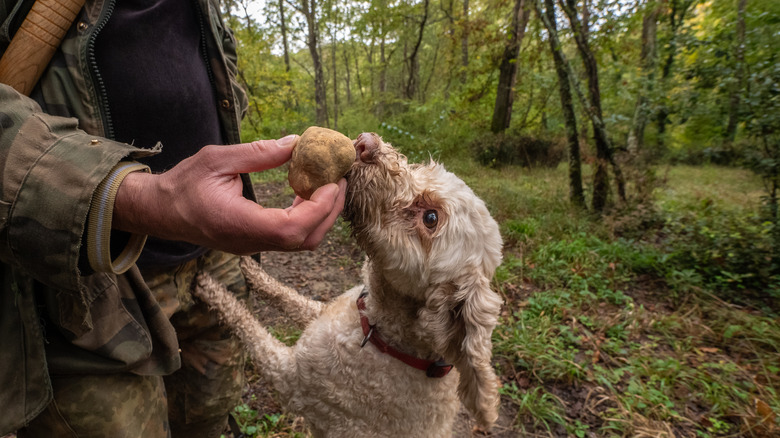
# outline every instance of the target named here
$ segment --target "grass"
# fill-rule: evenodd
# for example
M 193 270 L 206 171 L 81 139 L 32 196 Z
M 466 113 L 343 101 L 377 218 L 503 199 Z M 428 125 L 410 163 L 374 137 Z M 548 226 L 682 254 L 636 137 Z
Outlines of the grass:
M 496 287 L 504 293 L 512 310 L 504 316 L 494 335 L 494 354 L 510 373 L 503 371 L 504 393 L 518 409 L 514 426 L 528 434 L 546 436 L 772 436 L 780 431 L 775 418 L 780 410 L 777 393 L 780 388 L 780 327 L 771 307 L 737 305 L 720 297 L 734 298 L 735 293 L 710 288 L 736 283 L 710 283 L 697 272 L 713 268 L 676 266 L 671 244 L 656 246 L 654 241 L 626 239 L 615 234 L 606 221 L 593 221 L 560 202 L 565 176 L 561 169 L 551 170 L 478 171 L 468 179 L 501 218 L 502 232 L 509 243 L 508 254 L 496 277 Z M 759 206 L 761 190 L 758 179 L 740 169 L 677 167 L 668 169 L 666 185 L 656 191 L 657 216 L 663 219 L 703 215 L 718 218 L 718 224 L 739 225 L 726 217 L 750 217 Z M 742 230 L 734 228 L 710 231 L 715 237 L 725 233 L 739 240 Z M 541 397 L 556 388 L 556 397 Z M 665 236 L 667 243 L 678 236 Z M 501 173 L 512 177 L 503 181 Z
M 504 260 L 495 275 L 494 287 L 505 299 L 504 313 L 493 335 L 495 364 L 502 382 L 505 419 L 517 435 L 586 437 L 687 436 L 697 437 L 740 436 L 768 437 L 780 434 L 777 417 L 780 412 L 780 320 L 777 316 L 780 283 L 767 256 L 777 252 L 768 241 L 766 225 L 756 218 L 762 192 L 760 180 L 747 171 L 732 168 L 677 166 L 657 170 L 662 183 L 654 192 L 654 203 L 597 218 L 569 206 L 566 169 L 484 168 L 469 160 L 455 160 L 447 165 L 483 199 L 499 223 L 505 243 Z M 278 430 L 261 433 L 259 425 L 256 436 L 294 436 Z M 257 415 L 256 425 L 270 421 Z M 411 151 L 418 156 L 428 155 L 426 151 Z
M 242 434 L 246 437 L 269 437 L 280 436 L 302 438 L 307 435 L 295 430 L 294 421 L 289 415 L 276 413 L 262 413 L 252 407 L 251 404 L 255 399 L 251 399 L 248 403 L 242 403 L 233 410 L 232 415 Z M 222 434 L 222 438 L 226 436 Z
M 250 174 L 252 179 L 253 183 L 282 182 L 287 182 L 287 166 L 281 166 L 276 168 Z M 288 189 L 292 192 L 292 187 Z
M 728 168 L 710 165 L 704 166 L 686 166 L 680 165 L 660 169 L 660 173 L 664 174 L 669 182 L 663 187 L 658 189 L 659 203 L 667 209 L 677 208 L 709 202 L 715 204 L 716 208 L 722 211 L 730 211 L 738 214 L 741 211 L 757 209 L 763 194 L 760 178 L 749 170 Z

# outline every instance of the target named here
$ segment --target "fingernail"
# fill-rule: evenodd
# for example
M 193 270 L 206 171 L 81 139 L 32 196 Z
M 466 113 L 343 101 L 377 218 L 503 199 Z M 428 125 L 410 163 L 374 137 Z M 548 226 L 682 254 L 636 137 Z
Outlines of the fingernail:
M 292 134 L 277 140 L 277 143 L 279 147 L 285 148 L 289 148 L 293 146 L 294 146 L 297 141 L 298 135 L 294 134 Z

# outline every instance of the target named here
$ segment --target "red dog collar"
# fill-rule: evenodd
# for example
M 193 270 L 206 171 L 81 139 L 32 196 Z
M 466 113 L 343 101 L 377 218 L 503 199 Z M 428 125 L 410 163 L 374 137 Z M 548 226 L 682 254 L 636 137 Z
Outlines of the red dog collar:
M 357 300 L 357 307 L 359 311 L 361 324 L 364 336 L 361 346 L 362 348 L 369 341 L 381 352 L 389 355 L 412 367 L 426 372 L 427 377 L 436 378 L 440 378 L 446 376 L 452 368 L 452 365 L 444 362 L 443 358 L 435 361 L 421 359 L 401 352 L 386 343 L 378 334 L 374 326 L 370 325 L 368 318 L 364 315 L 365 305 L 364 298 L 369 294 L 365 291 L 360 294 Z

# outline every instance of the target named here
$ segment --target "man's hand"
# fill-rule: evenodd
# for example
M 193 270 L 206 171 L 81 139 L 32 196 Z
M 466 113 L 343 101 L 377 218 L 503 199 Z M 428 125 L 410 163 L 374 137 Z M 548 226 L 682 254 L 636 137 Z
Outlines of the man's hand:
M 142 172 L 134 172 L 126 177 L 119 188 L 115 201 L 112 227 L 119 230 L 151 235 L 166 239 L 184 241 L 237 254 L 250 254 L 266 250 L 308 250 L 315 249 L 335 222 L 344 205 L 346 184 L 345 180 L 319 188 L 308 201 L 297 198 L 291 207 L 284 209 L 265 208 L 243 197 L 240 173 L 257 172 L 277 167 L 288 161 L 299 136 L 289 136 L 279 140 L 265 140 L 244 144 L 225 146 L 207 146 L 165 173 L 155 175 Z

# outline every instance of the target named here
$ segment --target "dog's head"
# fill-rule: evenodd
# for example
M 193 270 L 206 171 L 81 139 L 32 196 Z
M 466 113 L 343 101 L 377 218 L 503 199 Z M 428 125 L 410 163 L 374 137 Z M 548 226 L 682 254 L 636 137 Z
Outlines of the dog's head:
M 408 164 L 406 158 L 374 133 L 363 133 L 354 141 L 357 158 L 347 178 L 349 182 L 344 216 L 351 222 L 353 234 L 375 266 L 380 266 L 384 278 L 394 289 L 426 303 L 418 314 L 432 336 L 436 351 L 457 367 L 461 375 L 459 391 L 462 400 L 483 427 L 489 427 L 497 418 L 498 395 L 496 378 L 491 363 L 491 335 L 497 321 L 502 299 L 490 289 L 490 281 L 501 260 L 501 239 L 498 227 L 484 204 L 463 181 L 434 162 L 426 165 Z

